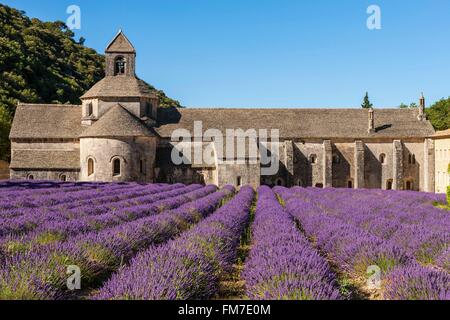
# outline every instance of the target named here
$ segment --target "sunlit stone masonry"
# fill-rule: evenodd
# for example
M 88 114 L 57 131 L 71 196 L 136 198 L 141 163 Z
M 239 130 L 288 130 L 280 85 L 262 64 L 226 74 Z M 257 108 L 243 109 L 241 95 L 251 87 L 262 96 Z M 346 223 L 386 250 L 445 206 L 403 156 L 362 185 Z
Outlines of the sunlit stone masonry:
M 120 31 L 106 49 L 105 78 L 96 84 L 81 97 L 82 105 L 54 105 L 18 104 L 10 136 L 12 143 L 12 157 L 10 173 L 12 179 L 48 179 L 68 181 L 120 181 L 201 183 L 244 185 L 270 185 L 354 188 L 407 189 L 433 192 L 435 188 L 434 129 L 424 114 L 426 98 L 420 97 L 419 108 L 409 109 L 283 109 L 159 108 L 157 95 L 135 74 L 136 50 L 124 34 Z M 249 151 L 231 158 L 218 151 L 218 140 L 203 138 L 186 142 L 202 150 L 209 150 L 214 161 L 176 164 L 172 161 L 172 150 L 177 142 L 172 137 L 174 130 L 183 129 L 192 132 L 196 121 L 201 122 L 203 130 L 216 129 L 225 133 L 227 129 L 258 130 L 279 129 L 279 139 L 271 142 L 271 149 L 278 151 L 275 159 L 280 169 L 270 176 L 262 175 L 261 170 L 266 164 L 260 160 L 267 151 L 259 142 L 257 156 L 252 156 Z

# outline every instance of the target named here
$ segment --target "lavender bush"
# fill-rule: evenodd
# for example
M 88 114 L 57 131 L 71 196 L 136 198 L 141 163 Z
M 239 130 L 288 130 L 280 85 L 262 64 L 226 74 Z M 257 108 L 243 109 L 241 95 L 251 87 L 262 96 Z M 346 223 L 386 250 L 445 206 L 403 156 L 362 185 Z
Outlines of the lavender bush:
M 336 300 L 342 298 L 337 287 L 336 278 L 325 259 L 321 257 L 297 228 L 292 218 L 280 205 L 273 191 L 267 187 L 259 187 L 258 192 L 258 200 L 252 232 L 253 236 L 253 245 L 242 276 L 246 283 L 246 295 L 251 299 L 278 300 Z
M 386 283 L 386 287 L 384 297 L 393 300 L 450 300 L 450 276 L 448 273 L 440 272 L 416 265 L 408 265 L 410 266 L 401 267 L 394 270 L 390 273 L 385 281 Z
M 165 245 L 153 247 L 134 258 L 128 266 L 112 277 L 94 298 L 103 300 L 122 299 L 164 300 L 205 299 L 209 298 L 217 292 L 220 275 L 228 270 L 236 259 L 236 250 L 239 243 L 240 237 L 249 218 L 249 212 L 255 192 L 249 187 L 243 187 L 237 196 L 212 215 L 191 230 L 185 233 L 179 238 L 169 242 Z
M 385 298 L 395 298 L 395 290 L 408 287 L 411 292 L 423 290 L 423 283 L 433 283 L 428 286 L 427 298 L 438 298 L 446 297 L 441 292 L 448 290 L 448 284 L 443 281 L 449 273 L 423 266 L 433 264 L 447 265 L 444 248 L 448 247 L 449 221 L 448 212 L 433 208 L 432 203 L 437 200 L 435 195 L 415 193 L 405 193 L 403 198 L 396 192 L 388 192 L 385 197 L 388 200 L 384 203 L 379 201 L 380 192 L 385 195 L 382 191 L 360 190 L 355 191 L 333 190 L 275 188 L 285 201 L 287 210 L 299 221 L 306 232 L 317 244 L 344 271 L 352 277 L 364 278 L 368 266 L 375 265 L 381 268 L 386 291 Z M 411 272 L 403 278 L 398 270 L 421 270 L 421 272 Z M 395 200 L 404 199 L 401 205 L 396 205 Z M 398 297 L 407 296 L 399 292 Z M 400 278 L 405 280 L 400 284 Z M 361 206 L 361 199 L 365 205 Z M 436 256 L 441 257 L 437 261 Z
M 230 188 L 211 194 L 211 186 L 195 191 L 198 196 L 192 195 L 192 201 L 183 205 L 175 210 L 167 210 L 160 214 L 141 219 L 137 221 L 124 224 L 114 229 L 110 229 L 99 233 L 89 233 L 70 240 L 66 242 L 58 242 L 41 247 L 37 250 L 29 250 L 6 258 L 0 270 L 0 299 L 56 299 L 70 297 L 70 292 L 66 291 L 65 282 L 66 276 L 65 269 L 66 265 L 77 265 L 82 270 L 83 288 L 86 289 L 96 285 L 104 279 L 107 275 L 116 270 L 137 252 L 152 244 L 164 242 L 175 236 L 213 211 L 220 204 L 223 199 L 231 194 Z M 198 201 L 193 199 L 201 197 Z M 40 290 L 45 287 L 45 291 Z
M 0 181 L 0 299 L 207 299 L 217 295 L 219 282 L 227 277 L 237 259 L 237 250 L 243 230 L 249 225 L 249 211 L 255 195 L 251 187 L 245 187 L 233 198 L 235 190 L 229 185 L 218 192 L 215 186 L 124 183 L 98 183 L 31 181 Z M 445 196 L 425 193 L 373 190 L 294 188 L 277 187 L 273 190 L 261 186 L 253 224 L 250 252 L 240 279 L 245 280 L 247 297 L 253 299 L 345 299 L 352 296 L 339 292 L 340 286 L 348 291 L 345 281 L 349 281 L 364 291 L 367 277 L 367 267 L 377 265 L 382 271 L 381 286 L 376 293 L 379 298 L 396 300 L 449 299 L 450 245 L 450 223 L 449 212 L 435 205 L 445 203 Z M 68 265 L 80 266 L 82 278 L 82 292 L 70 292 L 66 286 Z

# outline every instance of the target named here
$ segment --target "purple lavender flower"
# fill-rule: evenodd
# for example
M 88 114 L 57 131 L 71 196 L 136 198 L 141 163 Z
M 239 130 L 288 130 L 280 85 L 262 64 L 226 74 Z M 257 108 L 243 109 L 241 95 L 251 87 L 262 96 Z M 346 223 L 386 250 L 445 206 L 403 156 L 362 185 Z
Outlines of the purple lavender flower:
M 266 187 L 259 187 L 258 192 L 258 201 L 252 230 L 253 236 L 253 245 L 242 276 L 246 283 L 246 292 L 250 299 L 289 300 L 333 300 L 342 298 L 337 288 L 336 278 L 329 265 L 310 244 L 297 228 L 293 219 L 281 206 L 272 190 Z
M 158 247 L 153 247 L 134 258 L 129 265 L 113 276 L 93 298 L 103 300 L 121 299 L 164 300 L 189 299 L 208 299 L 217 292 L 220 275 L 228 270 L 236 259 L 236 250 L 239 243 L 241 234 L 249 218 L 249 211 L 254 195 L 253 189 L 249 187 L 243 187 L 235 197 L 209 217 L 190 230 L 184 233 L 178 238 Z
M 397 268 L 390 273 L 385 281 L 386 283 L 384 293 L 384 298 L 392 300 L 450 300 L 450 275 L 446 272 L 433 270 L 417 265 L 408 265 L 408 266 Z

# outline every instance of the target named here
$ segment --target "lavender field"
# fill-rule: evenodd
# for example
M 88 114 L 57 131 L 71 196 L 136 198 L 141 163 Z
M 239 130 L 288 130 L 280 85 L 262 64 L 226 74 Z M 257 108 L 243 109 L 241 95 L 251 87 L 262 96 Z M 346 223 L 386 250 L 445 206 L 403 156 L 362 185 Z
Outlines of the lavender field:
M 237 190 L 229 185 L 220 189 L 215 186 L 122 183 L 118 184 L 94 183 L 67 183 L 42 181 L 10 182 L 0 182 L 0 300 L 28 299 L 38 300 L 81 299 L 104 300 L 181 300 L 200 299 L 311 300 L 381 299 L 392 300 L 450 300 L 450 212 L 435 205 L 445 203 L 445 197 L 433 194 L 376 190 L 277 188 L 260 187 L 257 191 L 248 186 Z M 71 288 L 69 280 L 73 267 L 80 268 L 81 288 Z

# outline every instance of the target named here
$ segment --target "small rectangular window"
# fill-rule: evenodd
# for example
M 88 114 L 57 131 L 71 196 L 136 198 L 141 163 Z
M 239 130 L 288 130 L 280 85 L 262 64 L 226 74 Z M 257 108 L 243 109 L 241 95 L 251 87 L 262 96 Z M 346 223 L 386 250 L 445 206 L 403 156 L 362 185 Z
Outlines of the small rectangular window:
M 144 160 L 140 160 L 140 174 L 145 174 L 145 162 Z
M 145 106 L 145 116 L 150 117 L 152 116 L 152 104 L 149 102 L 147 102 Z
M 93 115 L 93 105 L 91 102 L 87 104 L 86 109 L 86 114 L 89 118 L 90 117 Z
M 237 179 L 237 186 L 241 186 L 242 184 L 242 180 L 241 176 L 238 176 Z

